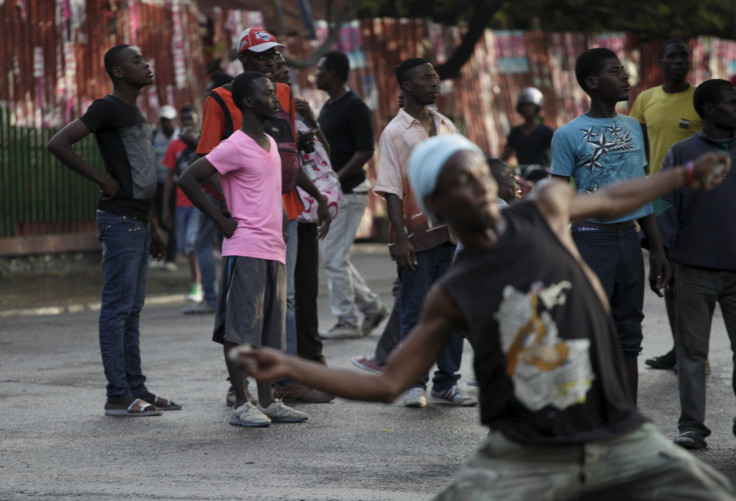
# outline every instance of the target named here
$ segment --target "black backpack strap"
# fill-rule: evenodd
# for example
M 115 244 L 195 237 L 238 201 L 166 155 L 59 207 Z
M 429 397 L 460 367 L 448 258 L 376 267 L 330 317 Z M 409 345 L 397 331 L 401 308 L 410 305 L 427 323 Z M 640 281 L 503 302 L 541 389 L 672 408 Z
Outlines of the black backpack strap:
M 220 106 L 223 112 L 225 119 L 225 125 L 223 133 L 221 140 L 227 139 L 235 131 L 232 116 L 228 107 L 220 95 L 215 90 L 211 90 L 209 94 Z M 227 89 L 228 91 L 232 91 L 232 84 L 227 84 L 221 87 Z

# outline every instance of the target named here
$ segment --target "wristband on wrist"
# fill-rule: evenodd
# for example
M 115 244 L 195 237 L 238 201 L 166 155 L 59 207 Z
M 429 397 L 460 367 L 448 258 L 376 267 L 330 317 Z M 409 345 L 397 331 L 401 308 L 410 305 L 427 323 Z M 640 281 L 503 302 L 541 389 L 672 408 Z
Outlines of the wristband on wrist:
M 692 161 L 688 161 L 685 165 L 687 172 L 685 185 L 688 187 L 692 186 L 694 179 L 694 164 Z

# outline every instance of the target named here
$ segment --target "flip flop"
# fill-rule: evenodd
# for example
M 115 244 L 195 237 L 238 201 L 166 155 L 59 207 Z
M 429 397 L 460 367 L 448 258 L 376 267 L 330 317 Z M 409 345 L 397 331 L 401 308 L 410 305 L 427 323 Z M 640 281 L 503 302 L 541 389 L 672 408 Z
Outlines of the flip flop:
M 112 416 L 142 417 L 149 416 L 160 416 L 163 412 L 155 406 L 137 397 L 128 407 L 127 409 L 105 409 L 105 415 Z
M 151 404 L 155 406 L 159 409 L 163 411 L 170 411 L 181 410 L 182 406 L 178 404 L 171 400 L 149 393 L 150 394 L 140 397 L 140 398 Z

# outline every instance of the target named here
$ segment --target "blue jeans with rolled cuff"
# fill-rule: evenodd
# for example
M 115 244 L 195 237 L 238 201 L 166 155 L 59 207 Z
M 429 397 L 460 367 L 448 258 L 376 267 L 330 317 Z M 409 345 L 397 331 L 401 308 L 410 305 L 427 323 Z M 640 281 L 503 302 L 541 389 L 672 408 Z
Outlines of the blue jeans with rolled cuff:
M 96 219 L 102 250 L 102 261 L 103 281 L 99 322 L 99 337 L 102 360 L 107 383 L 107 398 L 111 401 L 119 401 L 131 396 L 142 396 L 148 392 L 145 383 L 146 379 L 141 368 L 139 323 L 141 311 L 145 301 L 150 243 L 149 223 L 137 218 L 113 214 L 98 210 Z

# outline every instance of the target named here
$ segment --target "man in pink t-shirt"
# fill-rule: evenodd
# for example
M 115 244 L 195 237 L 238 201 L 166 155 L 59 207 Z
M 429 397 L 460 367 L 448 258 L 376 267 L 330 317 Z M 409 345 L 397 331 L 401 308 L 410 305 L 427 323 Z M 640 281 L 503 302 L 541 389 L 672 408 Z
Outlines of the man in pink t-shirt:
M 264 121 L 275 119 L 279 109 L 274 86 L 261 72 L 244 72 L 233 80 L 232 93 L 233 101 L 242 111 L 242 126 L 208 154 L 188 167 L 179 179 L 179 185 L 195 206 L 211 219 L 224 235 L 222 250 L 223 259 L 221 284 L 218 300 L 213 340 L 224 345 L 226 364 L 236 399 L 229 423 L 236 426 L 267 426 L 272 422 L 300 422 L 308 419 L 306 414 L 286 406 L 279 400 L 274 400 L 271 384 L 258 382 L 258 407 L 247 400 L 243 371 L 228 358 L 228 352 L 237 345 L 267 346 L 283 350 L 285 341 L 286 275 L 286 247 L 283 230 L 286 217 L 281 196 L 282 186 L 281 161 L 276 142 L 264 132 Z M 219 175 L 229 214 L 223 214 L 205 196 L 201 186 L 213 174 Z

